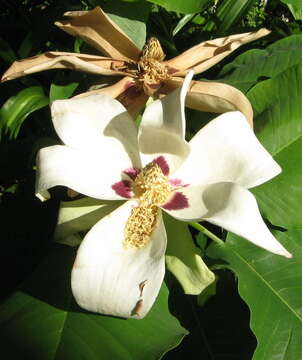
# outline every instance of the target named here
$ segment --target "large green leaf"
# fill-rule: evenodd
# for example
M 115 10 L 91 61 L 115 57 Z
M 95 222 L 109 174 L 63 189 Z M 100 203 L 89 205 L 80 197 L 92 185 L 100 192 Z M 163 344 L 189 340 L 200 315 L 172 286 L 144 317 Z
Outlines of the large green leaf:
M 146 41 L 146 23 L 149 16 L 151 9 L 151 5 L 143 1 L 128 3 L 117 0 L 114 1 L 111 1 L 104 5 L 103 8 L 112 20 L 124 31 L 139 48 L 142 48 Z
M 257 85 L 247 94 L 252 104 L 255 111 L 255 130 L 259 139 L 265 147 L 273 156 L 283 169 L 282 174 L 270 181 L 254 189 L 254 193 L 265 215 L 273 224 L 289 228 L 299 227 L 302 226 L 302 149 L 302 110 L 300 100 L 302 89 L 302 65 L 292 67 L 274 78 L 262 82 Z
M 125 320 L 86 312 L 82 310 L 74 303 L 70 289 L 70 271 L 75 254 L 71 248 L 59 245 L 44 263 L 26 283 L 3 304 L 0 313 L 1 328 L 0 332 L 1 346 L 0 351 L 2 359 L 59 360 L 94 360 L 98 359 L 107 360 L 117 359 L 122 360 L 144 359 L 148 360 L 158 359 L 162 354 L 178 344 L 187 332 L 169 312 L 168 307 L 168 290 L 164 284 L 155 304 L 149 314 L 143 320 Z
M 280 0 L 287 5 L 295 19 L 296 20 L 302 20 L 302 4 L 301 0 Z
M 10 138 L 14 138 L 17 136 L 21 126 L 24 120 L 33 112 L 45 106 L 49 103 L 49 99 L 45 95 L 41 86 L 34 86 L 22 90 L 15 96 L 10 97 L 4 104 L 0 110 L 0 138 L 2 134 L 7 132 Z
M 229 235 L 224 246 L 214 244 L 210 246 L 208 253 L 210 257 L 225 261 L 227 266 L 235 272 L 238 277 L 240 294 L 250 307 L 251 313 L 251 327 L 257 338 L 258 345 L 252 360 L 296 360 L 301 358 L 302 350 L 302 302 L 301 298 L 302 284 L 302 232 L 297 230 L 283 233 L 279 232 L 274 233 L 278 239 L 293 255 L 294 259 L 286 259 L 263 250 L 234 235 Z
M 187 14 L 196 13 L 201 11 L 210 1 L 211 0 L 185 0 L 187 1 L 179 0 L 147 0 L 163 7 L 167 10 L 170 11 L 174 11 Z
M 77 82 L 72 82 L 66 85 L 63 85 L 52 83 L 50 88 L 49 99 L 50 97 L 50 102 L 52 102 L 59 99 L 66 99 L 70 97 L 72 95 L 79 85 L 79 83 Z
M 222 70 L 218 76 L 223 78 L 224 81 L 237 87 L 244 91 L 248 89 L 262 77 L 274 77 L 287 69 L 302 62 L 302 34 L 290 36 L 274 43 L 263 50 L 255 49 L 250 50 L 240 55 L 232 62 L 224 66 Z
M 218 3 L 217 8 L 215 12 L 215 21 L 211 20 L 205 25 L 204 30 L 208 31 L 212 31 L 217 26 L 217 32 L 222 33 L 228 30 L 232 26 L 238 22 L 240 18 L 242 18 L 248 11 L 256 2 L 256 0 L 242 0 L 238 1 L 228 0 L 223 0 Z

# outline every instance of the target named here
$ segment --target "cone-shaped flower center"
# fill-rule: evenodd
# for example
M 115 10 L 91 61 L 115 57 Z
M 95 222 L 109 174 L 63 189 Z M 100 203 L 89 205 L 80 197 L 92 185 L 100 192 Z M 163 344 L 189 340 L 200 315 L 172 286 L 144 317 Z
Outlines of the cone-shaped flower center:
M 173 187 L 169 184 L 168 179 L 163 173 L 162 170 L 158 164 L 152 162 L 145 166 L 135 179 L 132 189 L 135 196 L 138 199 L 139 203 L 137 207 L 133 208 L 125 227 L 125 237 L 124 244 L 125 248 L 142 248 L 148 243 L 150 236 L 155 225 L 158 212 L 158 205 L 165 203 L 171 194 Z
M 169 76 L 167 67 L 160 62 L 164 60 L 165 55 L 158 40 L 155 38 L 150 38 L 148 42 L 145 45 L 142 51 L 142 55 L 138 64 L 138 72 L 139 70 L 138 76 L 140 80 L 147 83 L 151 85 L 156 84 L 168 78 Z

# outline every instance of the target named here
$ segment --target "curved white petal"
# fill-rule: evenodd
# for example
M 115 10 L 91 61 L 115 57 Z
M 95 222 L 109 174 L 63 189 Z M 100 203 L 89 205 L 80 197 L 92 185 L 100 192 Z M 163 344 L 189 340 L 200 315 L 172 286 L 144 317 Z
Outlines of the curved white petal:
M 38 154 L 37 159 L 36 194 L 41 200 L 48 199 L 50 196 L 47 190 L 58 185 L 66 186 L 80 193 L 94 198 L 106 200 L 118 200 L 128 198 L 118 193 L 111 187 L 116 183 L 121 181 L 122 171 L 132 165 L 125 159 L 114 157 L 114 152 L 110 154 L 112 158 L 105 155 L 100 157 L 93 153 L 85 151 L 79 151 L 63 145 L 56 145 L 41 149 Z
M 150 162 L 155 158 L 159 156 L 164 156 L 169 165 L 170 173 L 173 173 L 183 162 L 189 154 L 189 148 L 188 144 L 185 140 L 185 98 L 192 78 L 195 73 L 191 72 L 186 77 L 182 86 L 163 98 L 155 101 L 147 106 L 142 118 L 139 130 L 139 148 L 143 163 L 146 164 Z
M 100 156 L 106 156 L 125 157 L 124 153 L 126 152 L 129 159 L 131 159 L 133 166 L 138 167 L 141 165 L 138 151 L 137 131 L 133 120 L 121 103 L 107 95 L 101 94 L 95 94 L 88 96 L 64 100 L 57 100 L 52 103 L 51 108 L 52 118 L 56 132 L 63 142 L 68 146 L 78 149 L 95 151 Z M 114 151 L 114 156 L 110 154 Z
M 186 183 L 200 185 L 218 182 L 235 182 L 247 188 L 250 188 L 261 184 L 271 179 L 281 172 L 280 166 L 275 162 L 271 156 L 260 143 L 254 134 L 243 114 L 239 112 L 229 112 L 221 115 L 213 120 L 198 132 L 190 142 L 191 151 L 189 156 L 183 165 L 174 176 L 181 179 Z
M 127 318 L 141 318 L 146 315 L 158 295 L 164 275 L 164 255 L 166 247 L 166 235 L 165 230 L 160 212 L 149 242 L 146 246 L 140 249 L 127 249 L 123 248 L 124 228 L 135 202 L 130 200 L 97 223 L 86 236 L 79 249 L 72 273 L 72 290 L 77 303 L 82 307 L 90 311 Z
M 195 186 L 184 188 L 180 191 L 188 198 L 189 207 L 181 210 L 165 210 L 172 216 L 183 221 L 205 220 L 232 232 L 273 253 L 287 257 L 291 257 L 291 255 L 275 238 L 271 233 L 265 224 L 260 214 L 255 197 L 247 190 L 241 186 L 233 183 L 222 182 L 205 186 Z

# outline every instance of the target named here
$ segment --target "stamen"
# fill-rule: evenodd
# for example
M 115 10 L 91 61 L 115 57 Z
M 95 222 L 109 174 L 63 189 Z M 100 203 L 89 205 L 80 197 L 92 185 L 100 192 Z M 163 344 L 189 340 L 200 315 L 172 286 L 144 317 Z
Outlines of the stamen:
M 163 81 L 169 79 L 173 71 L 171 73 L 171 68 L 168 67 L 161 62 L 165 59 L 165 55 L 159 42 L 156 38 L 152 37 L 145 45 L 142 51 L 139 61 L 137 62 L 132 61 L 124 62 L 120 65 L 116 66 L 112 65 L 112 70 L 122 71 L 128 74 L 128 75 L 137 79 L 137 82 L 135 88 L 144 91 L 147 95 L 152 96 L 158 89 Z
M 159 209 L 158 208 L 159 205 L 165 203 L 169 197 L 173 189 L 172 185 L 168 183 L 168 178 L 163 173 L 159 165 L 153 162 L 145 166 L 145 167 L 137 176 L 133 184 L 132 190 L 139 203 L 137 207 L 133 208 L 125 227 L 125 237 L 124 244 L 125 248 L 143 248 L 148 242 L 155 226 Z
M 166 67 L 166 66 L 153 59 L 143 59 L 138 62 L 139 75 L 139 80 L 145 82 L 149 84 L 155 84 L 160 82 L 169 78 L 170 76 Z
M 144 46 L 142 52 L 142 58 L 149 59 L 153 59 L 159 61 L 163 61 L 165 57 L 165 55 L 163 51 L 159 41 L 155 37 L 151 37 L 148 41 Z
M 148 242 L 153 229 L 155 225 L 158 211 L 158 209 L 156 206 L 152 206 L 148 207 L 139 206 L 133 209 L 125 227 L 125 236 L 124 245 L 126 249 L 133 248 L 141 248 L 145 246 Z

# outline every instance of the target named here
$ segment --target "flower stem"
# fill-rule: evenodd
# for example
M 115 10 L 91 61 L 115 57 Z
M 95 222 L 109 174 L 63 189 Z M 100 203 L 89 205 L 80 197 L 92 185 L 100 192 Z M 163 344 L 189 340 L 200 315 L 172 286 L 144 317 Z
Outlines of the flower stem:
M 221 245 L 225 245 L 224 241 L 222 240 L 210 231 L 200 224 L 198 223 L 192 222 L 188 222 L 191 226 L 210 238 L 218 244 Z

